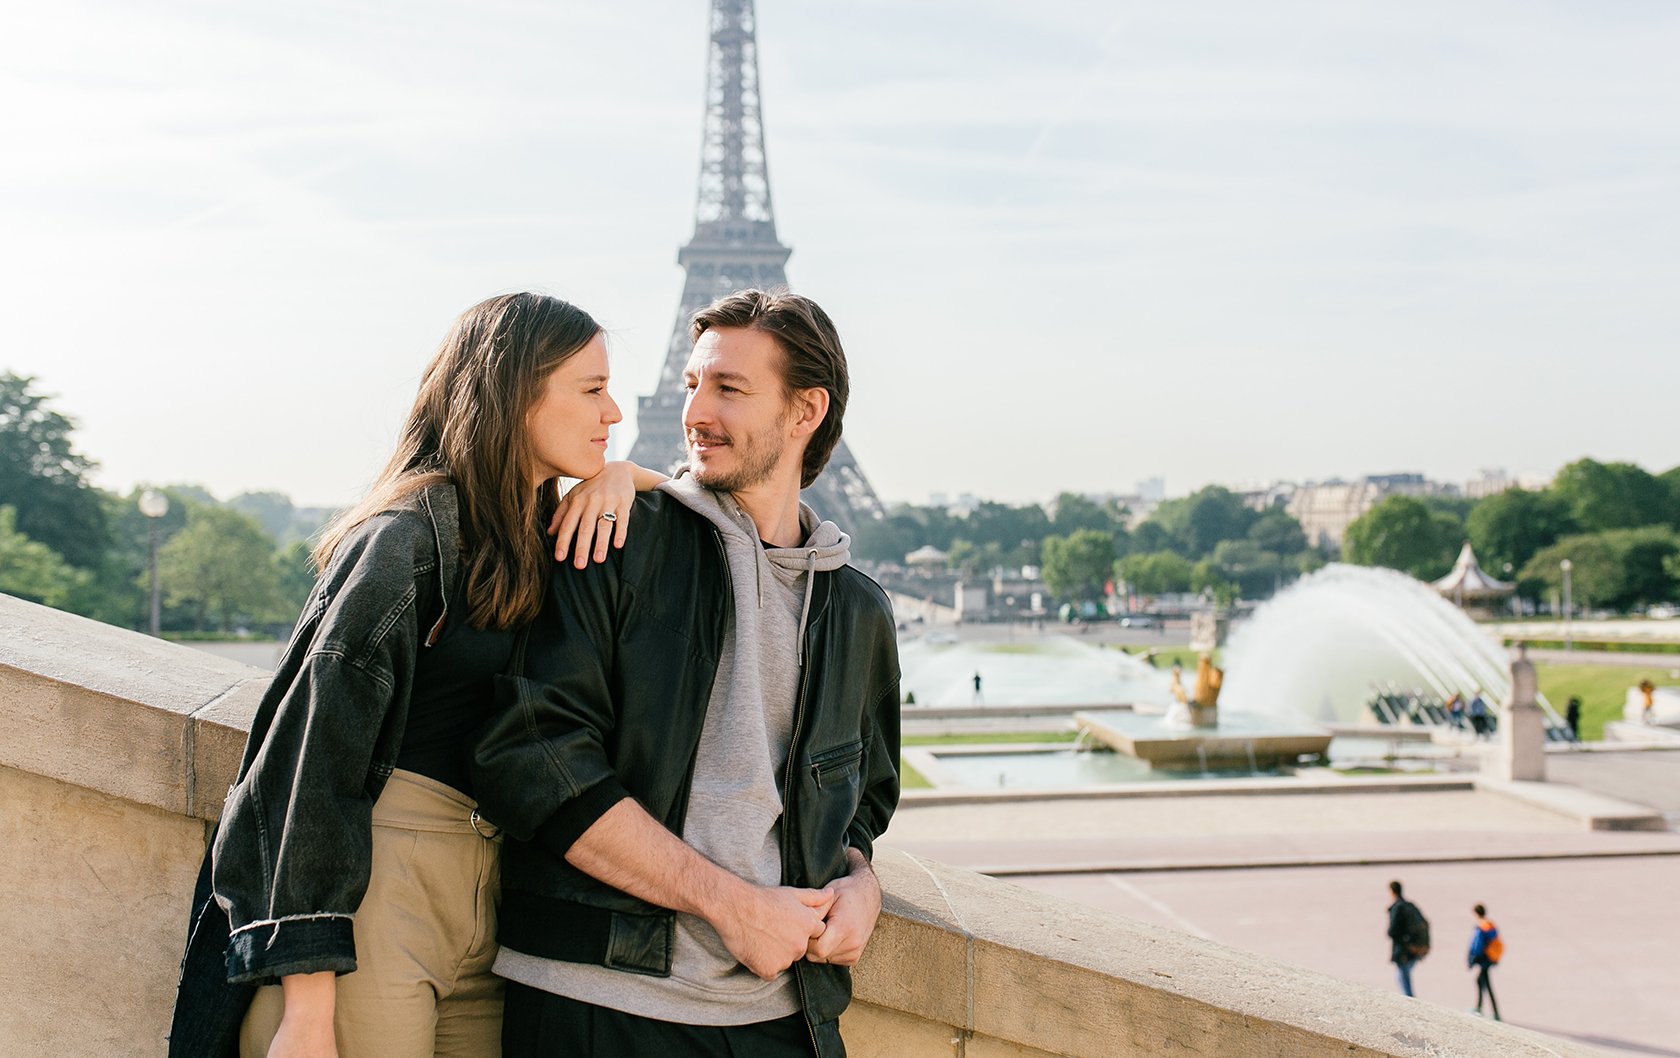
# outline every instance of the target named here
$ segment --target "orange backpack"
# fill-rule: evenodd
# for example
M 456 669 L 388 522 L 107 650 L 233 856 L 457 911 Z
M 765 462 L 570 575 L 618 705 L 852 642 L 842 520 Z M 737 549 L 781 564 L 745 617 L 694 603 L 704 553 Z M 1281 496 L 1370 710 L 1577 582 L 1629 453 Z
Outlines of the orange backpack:
M 1493 935 L 1485 944 L 1483 954 L 1491 964 L 1497 964 L 1502 960 L 1504 945 L 1497 928 L 1490 920 L 1484 920 L 1483 925 L 1492 931 Z

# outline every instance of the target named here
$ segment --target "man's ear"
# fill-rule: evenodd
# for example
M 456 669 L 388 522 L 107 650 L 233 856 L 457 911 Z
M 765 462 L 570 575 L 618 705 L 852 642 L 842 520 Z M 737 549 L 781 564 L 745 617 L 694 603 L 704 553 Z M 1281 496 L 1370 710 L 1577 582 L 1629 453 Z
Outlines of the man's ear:
M 796 414 L 793 430 L 795 436 L 809 436 L 815 432 L 825 419 L 829 407 L 830 395 L 827 389 L 822 387 L 813 387 L 794 391 L 794 407 Z

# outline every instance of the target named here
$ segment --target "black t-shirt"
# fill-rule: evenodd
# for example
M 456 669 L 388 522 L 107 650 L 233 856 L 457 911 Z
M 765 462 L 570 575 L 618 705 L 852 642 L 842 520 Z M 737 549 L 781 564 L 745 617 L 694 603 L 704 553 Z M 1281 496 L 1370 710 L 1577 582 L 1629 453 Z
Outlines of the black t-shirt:
M 478 629 L 468 623 L 462 586 L 458 583 L 443 632 L 434 646 L 421 648 L 417 659 L 406 727 L 395 766 L 430 777 L 472 797 L 473 793 L 468 765 L 474 735 L 491 714 L 494 702 L 494 676 L 507 670 L 514 646 L 516 632 Z

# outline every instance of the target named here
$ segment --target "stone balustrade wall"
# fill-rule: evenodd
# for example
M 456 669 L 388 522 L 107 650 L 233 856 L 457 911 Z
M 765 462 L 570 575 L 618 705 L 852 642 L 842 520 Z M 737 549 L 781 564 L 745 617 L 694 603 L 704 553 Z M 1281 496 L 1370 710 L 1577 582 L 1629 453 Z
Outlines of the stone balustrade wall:
M 264 672 L 0 595 L 0 893 L 0 1058 L 28 1055 L 98 1058 L 162 1055 L 193 879 L 267 677 Z M 886 911 L 856 976 L 857 1001 L 843 1022 L 850 1052 L 861 1058 L 1035 1058 L 1039 1056 L 1231 1056 L 1235 1058 L 1488 1058 L 1582 1058 L 1599 1052 L 1275 963 L 1181 934 L 1106 914 L 883 848 L 876 863 L 886 894 Z

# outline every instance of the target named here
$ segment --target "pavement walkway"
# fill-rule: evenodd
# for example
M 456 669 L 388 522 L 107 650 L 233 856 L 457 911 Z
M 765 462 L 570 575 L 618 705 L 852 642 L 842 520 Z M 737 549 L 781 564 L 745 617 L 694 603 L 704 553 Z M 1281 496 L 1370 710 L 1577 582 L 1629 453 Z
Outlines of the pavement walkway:
M 1565 816 L 1492 792 L 1461 789 L 1406 792 L 1336 792 L 931 804 L 906 801 L 882 842 L 920 855 L 1005 876 L 1005 880 L 1352 981 L 1394 988 L 1385 934 L 1386 882 L 1398 877 L 1432 921 L 1435 950 L 1414 973 L 1420 999 L 1462 1009 L 1474 1005 L 1475 985 L 1463 962 L 1472 923 L 1471 904 L 1485 902 L 1506 939 L 1508 955 L 1493 977 L 1507 1021 L 1632 1056 L 1680 1058 L 1680 958 L 1680 832 L 1592 832 Z M 1550 755 L 1551 779 L 1672 813 L 1680 811 L 1680 752 L 1640 751 Z

